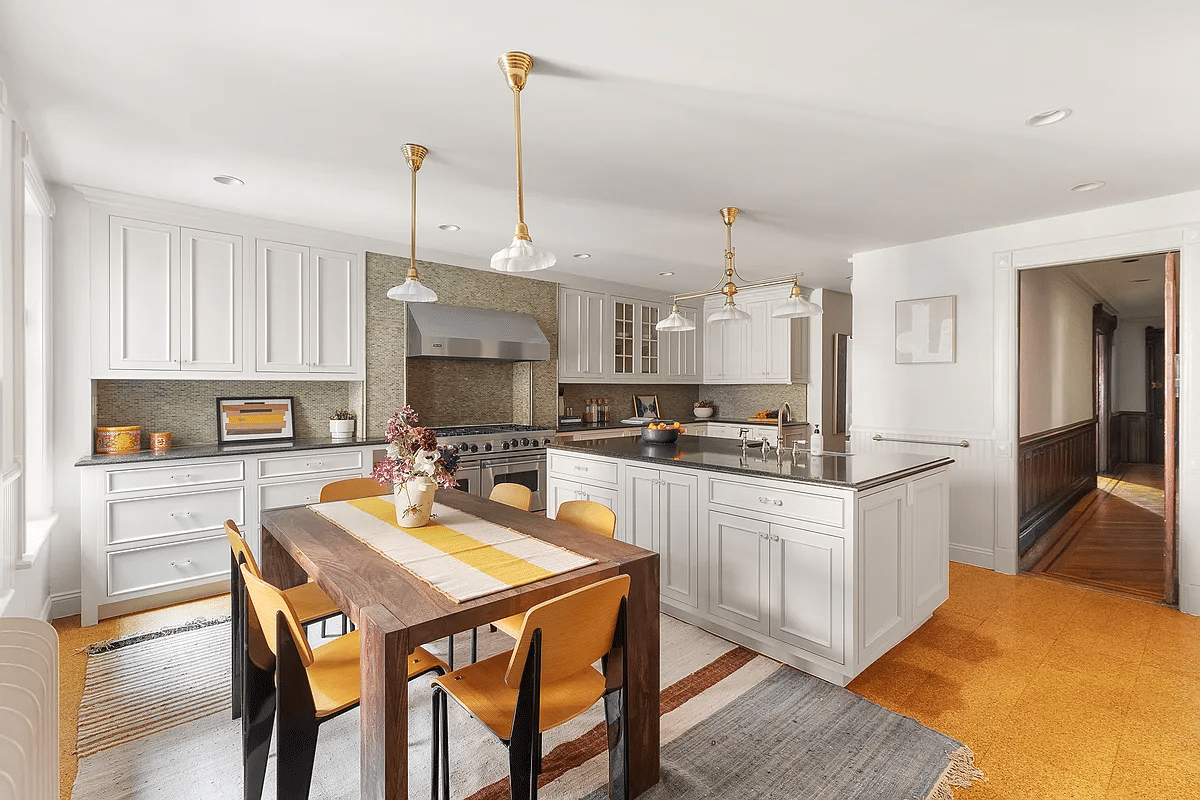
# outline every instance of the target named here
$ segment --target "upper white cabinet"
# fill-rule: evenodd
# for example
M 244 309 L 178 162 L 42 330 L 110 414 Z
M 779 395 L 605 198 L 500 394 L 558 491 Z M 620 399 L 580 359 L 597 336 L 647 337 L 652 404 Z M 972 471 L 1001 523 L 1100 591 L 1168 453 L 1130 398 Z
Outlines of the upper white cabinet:
M 112 216 L 109 227 L 109 367 L 114 370 L 209 371 L 240 371 L 242 367 L 242 279 L 242 240 L 239 236 Z
M 675 382 L 687 383 L 700 381 L 702 374 L 700 335 L 703 329 L 703 323 L 700 317 L 699 308 L 680 306 L 680 315 L 698 325 L 695 330 L 682 332 L 666 331 L 661 333 L 662 340 L 660 348 L 666 363 L 665 375 Z
M 92 208 L 92 285 L 108 288 L 95 297 L 92 309 L 92 378 L 123 377 L 136 370 L 138 378 L 285 379 L 361 379 L 365 372 L 365 276 L 361 256 L 302 243 L 289 244 L 254 235 L 262 223 L 235 217 L 218 219 L 211 230 L 197 216 L 169 209 L 140 220 L 100 205 Z
M 612 296 L 611 301 L 612 324 L 611 377 L 615 379 L 659 378 L 663 374 L 660 354 L 660 333 L 656 327 L 661 317 L 662 306 L 655 302 Z
M 808 348 L 807 341 L 808 321 L 804 319 L 776 319 L 771 315 L 786 298 L 786 294 L 777 289 L 738 293 L 738 307 L 750 315 L 749 322 L 709 323 L 705 325 L 704 383 L 787 384 L 808 381 Z M 724 297 L 706 298 L 704 309 L 705 319 L 724 304 Z
M 309 372 L 354 374 L 357 333 L 361 325 L 355 298 L 361 295 L 354 255 L 259 239 L 257 246 L 257 369 L 262 372 L 304 373 Z
M 559 300 L 559 379 L 583 379 L 602 380 L 604 376 L 604 335 L 606 298 L 604 294 L 560 287 Z

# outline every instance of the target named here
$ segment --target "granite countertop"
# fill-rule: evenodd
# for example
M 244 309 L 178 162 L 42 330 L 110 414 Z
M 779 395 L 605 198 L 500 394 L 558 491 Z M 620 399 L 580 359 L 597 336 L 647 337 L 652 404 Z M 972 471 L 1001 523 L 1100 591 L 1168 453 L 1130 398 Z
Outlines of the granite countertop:
M 582 423 L 560 424 L 557 428 L 557 432 L 568 433 L 596 430 L 628 428 L 640 428 L 642 425 L 631 425 L 618 420 L 605 423 Z M 761 425 L 777 426 L 775 420 L 765 420 L 751 421 L 744 419 L 712 417 L 708 418 L 676 418 L 683 426 L 698 423 L 711 423 Z M 799 426 L 807 425 L 807 422 L 799 421 L 784 423 L 784 427 Z
M 269 441 L 235 444 L 221 444 L 213 443 L 175 446 L 161 451 L 145 450 L 119 454 L 93 454 L 82 457 L 75 463 L 76 467 L 102 466 L 129 463 L 150 463 L 189 459 L 271 453 L 277 454 L 334 448 L 385 445 L 387 440 L 383 437 L 336 440 L 327 438 L 299 439 L 287 441 Z
M 786 447 L 780 461 L 773 451 L 764 461 L 760 448 L 747 448 L 744 457 L 740 442 L 699 436 L 681 435 L 675 443 L 665 444 L 644 443 L 638 438 L 617 438 L 556 443 L 549 445 L 551 449 L 661 464 L 676 467 L 688 467 L 755 477 L 787 480 L 861 490 L 887 483 L 897 479 L 953 463 L 953 459 L 912 454 L 886 454 L 878 453 L 809 455 L 801 452 L 794 463 Z

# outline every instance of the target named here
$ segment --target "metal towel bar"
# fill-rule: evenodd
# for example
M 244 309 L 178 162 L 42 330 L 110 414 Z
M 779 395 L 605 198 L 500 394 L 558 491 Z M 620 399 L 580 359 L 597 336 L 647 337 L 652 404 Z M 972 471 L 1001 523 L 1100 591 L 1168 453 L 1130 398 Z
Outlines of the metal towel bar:
M 876 434 L 871 437 L 875 441 L 884 441 L 913 443 L 929 445 L 939 445 L 955 447 L 968 448 L 970 445 L 969 441 L 964 439 L 957 442 L 951 442 L 937 441 L 892 437 L 885 437 L 880 434 Z

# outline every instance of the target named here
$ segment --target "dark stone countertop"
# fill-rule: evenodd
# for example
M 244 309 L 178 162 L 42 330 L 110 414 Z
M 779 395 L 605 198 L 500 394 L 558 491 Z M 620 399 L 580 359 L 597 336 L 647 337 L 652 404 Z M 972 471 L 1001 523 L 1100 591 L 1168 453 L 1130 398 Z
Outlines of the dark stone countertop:
M 366 439 L 356 438 L 336 441 L 329 438 L 301 439 L 286 441 L 269 441 L 235 444 L 219 444 L 213 443 L 176 446 L 160 451 L 146 449 L 135 452 L 118 454 L 93 454 L 82 457 L 75 463 L 76 467 L 106 466 L 115 464 L 164 462 L 178 460 L 254 454 L 281 454 L 333 448 L 386 445 L 386 438 L 380 437 Z
M 759 448 L 748 448 L 744 457 L 740 442 L 708 437 L 681 435 L 676 443 L 664 444 L 645 443 L 634 437 L 551 443 L 550 449 L 660 464 L 665 466 L 701 469 L 760 478 L 779 479 L 859 490 L 869 489 L 898 479 L 953 463 L 953 459 L 912 454 L 883 454 L 879 453 L 807 455 L 799 453 L 795 464 L 786 448 L 781 461 L 772 452 L 764 461 Z
M 629 428 L 640 428 L 642 425 L 629 425 L 618 420 L 605 423 L 574 423 L 557 426 L 557 432 L 564 433 L 573 433 L 594 430 Z M 776 426 L 776 420 L 761 420 L 752 422 L 745 419 L 736 419 L 713 417 L 700 419 L 702 418 L 687 417 L 689 418 L 677 418 L 681 425 L 688 425 L 698 423 L 709 423 L 763 425 Z M 798 421 L 785 423 L 783 427 L 807 425 L 807 422 Z

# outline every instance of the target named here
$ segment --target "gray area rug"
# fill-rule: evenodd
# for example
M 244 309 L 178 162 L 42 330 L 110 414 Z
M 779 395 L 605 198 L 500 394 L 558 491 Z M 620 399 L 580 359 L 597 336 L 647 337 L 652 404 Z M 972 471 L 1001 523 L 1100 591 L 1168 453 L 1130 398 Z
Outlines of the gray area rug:
M 662 783 L 643 796 L 649 800 L 668 798 L 803 798 L 807 800 L 903 799 L 953 800 L 952 786 L 964 786 L 983 777 L 973 766 L 970 751 L 960 743 L 838 687 L 753 653 L 665 615 L 662 619 Z M 241 797 L 240 725 L 230 719 L 227 708 L 169 727 L 143 719 L 139 726 L 150 733 L 134 739 L 122 734 L 109 744 L 92 736 L 89 755 L 81 759 L 72 800 L 235 800 Z M 548 770 L 554 753 L 576 753 L 540 792 L 545 798 L 603 798 L 608 759 L 601 747 L 583 747 L 604 719 L 600 705 L 545 736 Z M 479 800 L 507 797 L 505 749 L 459 709 L 451 708 L 452 797 Z M 359 717 L 356 709 L 320 728 L 312 800 L 353 800 L 358 797 Z M 429 681 L 419 679 L 410 684 L 409 798 L 429 797 Z M 227 661 L 228 625 L 187 633 L 191 655 Z M 111 656 L 144 662 L 178 655 L 172 635 L 113 650 Z M 212 685 L 162 685 L 147 677 L 146 695 L 177 694 L 210 703 Z M 481 636 L 481 652 L 485 655 L 511 647 L 511 641 L 499 633 Z M 263 798 L 274 798 L 274 758 L 272 754 Z M 166 681 L 182 672 L 165 668 L 157 681 Z M 197 646 L 196 637 L 211 636 L 213 646 Z M 205 676 L 211 671 L 195 666 L 188 674 Z M 218 683 L 224 693 L 228 678 L 225 671 Z M 215 662 L 211 673 L 222 674 Z

